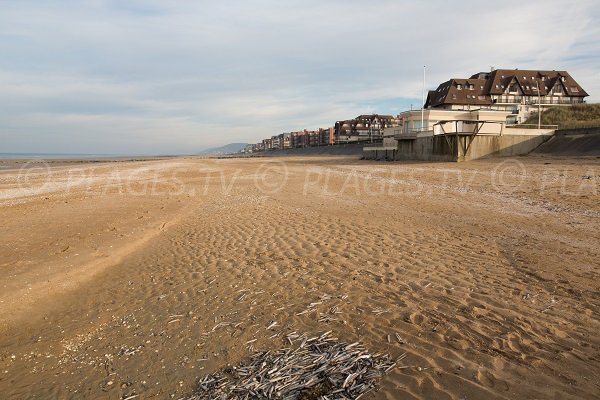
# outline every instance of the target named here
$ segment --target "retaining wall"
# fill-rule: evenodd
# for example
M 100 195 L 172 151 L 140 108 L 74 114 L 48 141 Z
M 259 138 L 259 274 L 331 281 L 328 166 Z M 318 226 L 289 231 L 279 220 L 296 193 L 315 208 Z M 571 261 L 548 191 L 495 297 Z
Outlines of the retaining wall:
M 472 138 L 468 136 L 446 136 L 440 135 L 417 138 L 413 140 L 400 140 L 397 147 L 364 147 L 362 156 L 367 159 L 384 160 L 411 160 L 434 161 L 466 161 L 480 158 L 498 156 L 517 156 L 530 153 L 550 138 L 552 134 L 534 135 L 528 134 L 526 135 L 478 135 Z M 468 146 L 466 154 L 463 149 Z

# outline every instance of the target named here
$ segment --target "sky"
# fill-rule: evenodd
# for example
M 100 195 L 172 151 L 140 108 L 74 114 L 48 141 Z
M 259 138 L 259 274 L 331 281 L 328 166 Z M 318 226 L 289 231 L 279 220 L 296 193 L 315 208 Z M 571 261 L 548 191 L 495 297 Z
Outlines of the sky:
M 385 0 L 363 1 L 292 0 L 276 1 L 62 0 L 0 0 L 0 153 L 175 154 L 188 154 L 232 142 L 253 142 L 286 131 L 332 126 L 336 120 L 348 119 L 364 113 L 396 114 L 422 105 L 423 66 L 426 66 L 426 89 L 434 89 L 443 81 L 497 68 L 567 70 L 590 95 L 587 102 L 600 102 L 600 2 L 596 0 L 560 1 L 506 1 L 498 2 L 432 0 L 428 1 Z

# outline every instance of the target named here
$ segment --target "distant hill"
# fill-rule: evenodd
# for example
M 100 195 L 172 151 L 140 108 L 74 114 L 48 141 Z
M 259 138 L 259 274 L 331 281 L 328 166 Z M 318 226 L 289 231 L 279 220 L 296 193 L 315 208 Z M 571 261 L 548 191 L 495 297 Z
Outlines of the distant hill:
M 595 126 L 600 126 L 600 104 L 579 104 L 571 107 L 556 107 L 550 108 L 542 112 L 541 117 L 541 124 L 546 125 L 557 125 L 561 128 L 571 128 Z M 537 124 L 538 122 L 537 112 L 528 118 L 525 122 L 525 124 Z
M 241 151 L 244 147 L 248 145 L 247 143 L 232 143 L 219 147 L 206 149 L 198 153 L 204 155 L 213 155 L 232 154 Z

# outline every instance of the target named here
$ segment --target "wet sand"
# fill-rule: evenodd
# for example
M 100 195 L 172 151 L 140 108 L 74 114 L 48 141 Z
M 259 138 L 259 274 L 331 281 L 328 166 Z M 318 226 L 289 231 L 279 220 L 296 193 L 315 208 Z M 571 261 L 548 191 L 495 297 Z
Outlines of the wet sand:
M 37 169 L 0 171 L 0 269 L 0 392 L 2 398 L 179 398 L 192 391 L 197 378 L 249 357 L 248 341 L 257 349 L 279 349 L 286 346 L 285 335 L 293 331 L 320 334 L 328 330 L 347 343 L 359 341 L 370 351 L 405 357 L 401 365 L 382 378 L 377 391 L 365 397 L 375 399 L 595 399 L 600 394 L 600 202 L 600 159 L 535 157 L 462 163 L 376 163 L 341 157 L 287 157 L 263 159 L 180 159 L 67 166 Z

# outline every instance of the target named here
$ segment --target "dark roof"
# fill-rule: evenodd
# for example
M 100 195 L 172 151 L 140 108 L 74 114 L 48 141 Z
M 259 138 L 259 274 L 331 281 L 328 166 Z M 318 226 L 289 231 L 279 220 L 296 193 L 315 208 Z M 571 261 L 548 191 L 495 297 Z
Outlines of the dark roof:
M 538 86 L 541 96 L 547 95 L 556 85 L 560 85 L 563 91 L 567 96 L 578 97 L 584 97 L 588 96 L 587 92 L 573 79 L 567 71 L 524 70 L 510 69 L 498 69 L 488 73 L 482 72 L 473 75 L 467 79 L 451 79 L 439 85 L 435 91 L 429 91 L 425 105 L 426 108 L 449 104 L 479 105 L 484 106 L 492 104 L 491 95 L 499 95 L 504 93 L 512 83 L 517 85 L 524 96 L 536 96 Z M 469 89 L 468 85 L 473 85 L 473 90 Z
M 484 106 L 492 105 L 491 96 L 485 92 L 485 89 L 487 81 L 483 79 L 470 78 L 468 79 L 451 79 L 439 85 L 437 89 L 433 91 L 429 91 L 425 105 L 425 108 L 434 107 L 444 104 L 468 104 Z
M 584 97 L 588 96 L 587 92 L 573 79 L 567 71 L 528 70 L 515 70 L 499 69 L 491 72 L 488 80 L 489 84 L 489 94 L 502 94 L 511 82 L 516 80 L 525 95 L 537 95 L 536 83 L 540 90 L 540 95 L 547 95 L 557 82 L 559 81 L 568 96 L 579 97 Z M 504 90 L 501 86 L 504 85 Z

